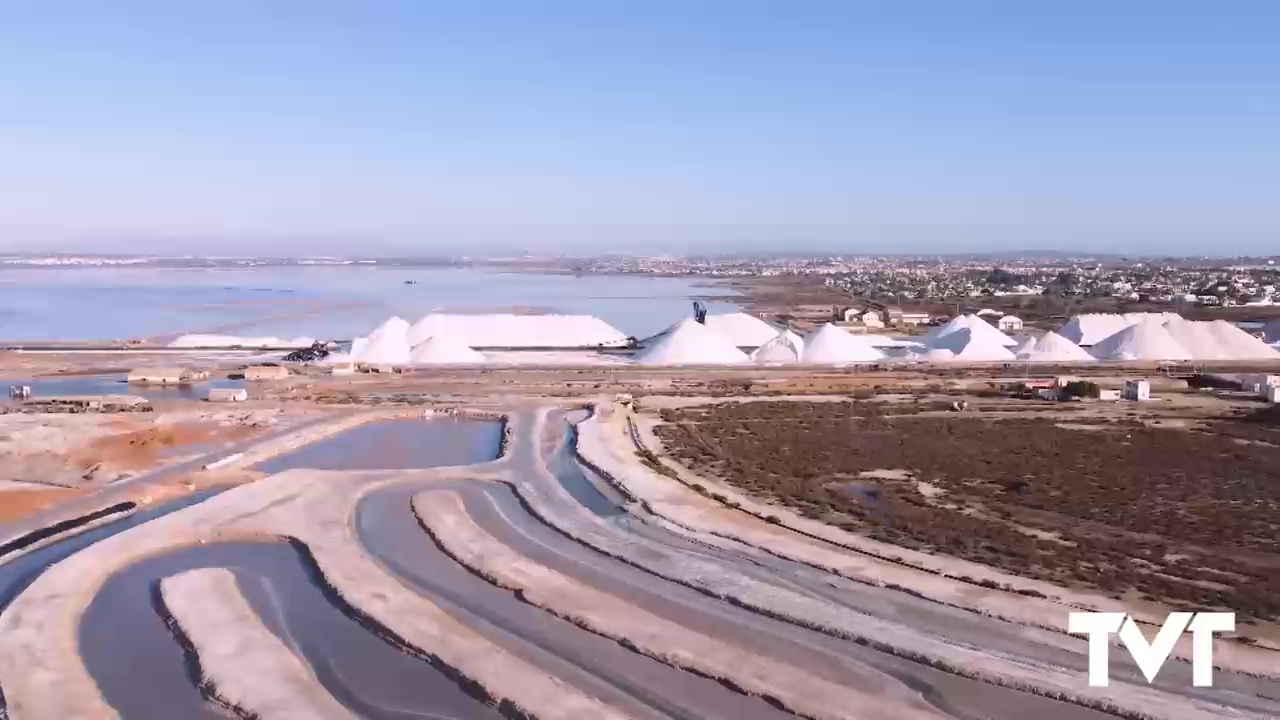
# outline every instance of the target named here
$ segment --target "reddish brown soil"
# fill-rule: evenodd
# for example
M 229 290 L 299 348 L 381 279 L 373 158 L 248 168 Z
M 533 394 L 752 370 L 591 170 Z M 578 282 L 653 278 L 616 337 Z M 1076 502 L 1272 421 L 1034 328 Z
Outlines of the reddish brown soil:
M 34 489 L 30 490 L 10 490 L 0 491 L 0 522 L 11 522 L 24 519 L 56 505 L 81 495 L 83 491 L 68 489 Z
M 258 430 L 247 426 L 219 426 L 197 423 L 179 423 L 149 427 L 110 435 L 96 440 L 78 452 L 71 462 L 78 468 L 87 470 L 100 463 L 121 470 L 147 469 L 156 465 L 167 455 L 179 449 L 199 444 L 231 442 L 251 437 Z
M 1280 443 L 1241 442 L 1214 430 L 1248 434 L 1274 431 L 1258 422 L 1220 421 L 1201 431 L 1147 427 L 1136 421 L 1071 420 L 1070 430 L 1042 417 L 884 416 L 870 403 L 809 403 L 761 402 L 662 412 L 671 423 L 657 429 L 672 455 L 701 472 L 717 476 L 747 491 L 779 499 L 810 515 L 903 546 L 945 553 L 1051 581 L 1092 586 L 1118 594 L 1132 587 L 1149 598 L 1185 606 L 1229 609 L 1255 619 L 1280 617 Z M 859 473 L 888 469 L 911 471 L 905 479 L 863 476 Z M 918 490 L 917 481 L 926 481 L 944 492 L 932 499 Z

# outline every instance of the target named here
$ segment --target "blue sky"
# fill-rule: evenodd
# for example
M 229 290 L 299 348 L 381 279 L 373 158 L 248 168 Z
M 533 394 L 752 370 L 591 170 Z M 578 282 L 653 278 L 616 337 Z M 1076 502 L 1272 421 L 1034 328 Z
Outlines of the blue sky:
M 1280 2 L 873 0 L 468 0 L 403 2 L 58 2 L 0 2 L 0 249 L 312 251 L 651 250 L 807 248 L 851 252 L 1047 248 L 1207 254 L 1280 250 Z

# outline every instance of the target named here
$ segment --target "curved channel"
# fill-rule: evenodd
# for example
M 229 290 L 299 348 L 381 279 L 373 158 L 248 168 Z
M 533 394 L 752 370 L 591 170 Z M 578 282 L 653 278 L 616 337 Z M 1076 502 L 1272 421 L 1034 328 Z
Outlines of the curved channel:
M 187 570 L 214 567 L 232 570 L 245 598 L 267 628 L 308 665 L 326 691 L 358 716 L 372 720 L 420 720 L 424 718 L 501 718 L 496 709 L 467 694 L 459 685 L 427 662 L 404 653 L 376 636 L 332 604 L 315 580 L 309 561 L 288 543 L 228 542 L 188 547 L 139 562 L 109 578 L 84 615 L 79 628 L 81 655 L 106 699 L 127 720 L 157 718 L 226 718 L 225 714 L 208 703 L 197 688 L 189 661 L 154 607 L 159 580 Z

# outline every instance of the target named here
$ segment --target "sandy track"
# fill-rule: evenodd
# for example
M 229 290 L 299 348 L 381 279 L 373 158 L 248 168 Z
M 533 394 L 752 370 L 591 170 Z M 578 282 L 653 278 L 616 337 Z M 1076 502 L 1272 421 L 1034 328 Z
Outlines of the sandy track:
M 223 568 L 190 571 L 163 579 L 160 585 L 164 605 L 179 629 L 195 649 L 202 672 L 204 688 L 222 703 L 242 714 L 250 714 L 263 720 L 352 720 L 356 717 L 321 689 L 306 667 L 264 626 L 242 596 L 233 574 Z

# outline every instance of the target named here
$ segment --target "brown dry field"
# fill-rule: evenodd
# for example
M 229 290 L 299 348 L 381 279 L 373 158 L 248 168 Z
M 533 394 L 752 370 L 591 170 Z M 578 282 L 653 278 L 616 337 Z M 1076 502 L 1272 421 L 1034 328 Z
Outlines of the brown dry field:
M 1048 417 L 1017 413 L 937 413 L 909 405 L 890 408 L 871 402 L 822 403 L 762 401 L 663 410 L 658 432 L 671 455 L 700 473 L 720 478 L 755 495 L 776 499 L 812 517 L 894 544 L 963 558 L 1068 586 L 1094 587 L 1117 597 L 1130 593 L 1177 607 L 1232 610 L 1248 621 L 1280 618 L 1280 428 L 1275 417 L 1219 418 L 1178 428 L 1154 427 L 1140 418 Z

